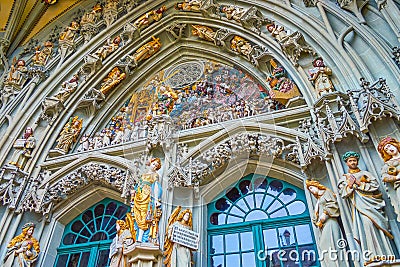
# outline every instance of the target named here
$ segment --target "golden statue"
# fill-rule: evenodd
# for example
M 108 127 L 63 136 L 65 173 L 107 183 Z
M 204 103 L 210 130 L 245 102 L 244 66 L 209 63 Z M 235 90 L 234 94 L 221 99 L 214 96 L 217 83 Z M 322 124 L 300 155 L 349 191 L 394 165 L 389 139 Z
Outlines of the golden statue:
M 78 116 L 74 116 L 76 117 L 71 117 L 69 121 L 64 127 L 58 139 L 57 140 L 58 143 L 55 148 L 64 152 L 64 153 L 68 153 L 74 143 L 76 142 L 79 135 L 82 127 L 83 119 L 79 119 Z
M 22 228 L 22 233 L 11 240 L 7 246 L 7 252 L 4 261 L 4 267 L 9 267 L 13 266 L 14 257 L 18 257 L 19 266 L 33 266 L 38 257 L 40 251 L 40 247 L 39 243 L 33 236 L 35 225 L 32 223 L 26 223 Z
M 168 220 L 168 225 L 166 230 L 164 248 L 164 254 L 165 258 L 164 263 L 166 267 L 188 267 L 192 265 L 192 254 L 191 249 L 180 244 L 171 241 L 173 228 L 176 227 L 180 227 L 192 230 L 192 213 L 190 209 L 186 209 L 181 212 L 181 206 L 178 206 L 171 214 Z
M 40 46 L 36 47 L 36 51 L 35 54 L 32 59 L 32 62 L 34 65 L 43 66 L 47 63 L 49 58 L 51 58 L 53 49 L 54 46 L 52 42 L 48 41 L 47 40 L 44 44 L 44 47 L 41 51 L 40 49 L 41 47 Z
M 104 79 L 100 89 L 101 92 L 105 95 L 113 88 L 119 84 L 120 82 L 126 78 L 126 74 L 120 71 L 118 67 L 114 67 L 112 70 L 105 79 Z
M 152 38 L 153 40 L 145 44 L 137 50 L 133 57 L 135 64 L 136 64 L 150 57 L 160 50 L 162 44 L 161 43 L 159 38 L 155 38 L 153 35 Z
M 249 42 L 243 38 L 239 36 L 234 36 L 234 37 L 231 41 L 231 49 L 236 52 L 245 56 L 249 57 L 250 53 L 251 53 L 253 48 Z
M 158 21 L 162 18 L 163 14 L 167 9 L 166 6 L 163 6 L 158 9 L 150 11 L 146 13 L 141 16 L 135 21 L 133 25 L 139 30 L 140 30 L 148 26 L 152 23 L 156 21 Z
M 192 25 L 192 35 L 194 36 L 198 36 L 198 37 L 207 41 L 215 42 L 215 38 L 216 34 L 213 29 L 203 25 Z
M 74 41 L 75 36 L 77 32 L 78 31 L 80 26 L 78 22 L 74 21 L 72 21 L 70 25 L 61 33 L 59 37 L 59 41 Z

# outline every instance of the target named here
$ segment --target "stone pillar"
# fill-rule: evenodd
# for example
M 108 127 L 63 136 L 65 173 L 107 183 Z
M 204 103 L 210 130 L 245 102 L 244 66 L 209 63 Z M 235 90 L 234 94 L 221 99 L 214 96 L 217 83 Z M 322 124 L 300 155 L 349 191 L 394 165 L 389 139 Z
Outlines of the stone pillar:
M 128 256 L 129 267 L 161 267 L 162 265 L 163 254 L 159 247 L 151 243 L 139 243 L 137 242 L 133 244 L 128 246 L 124 250 L 124 255 Z

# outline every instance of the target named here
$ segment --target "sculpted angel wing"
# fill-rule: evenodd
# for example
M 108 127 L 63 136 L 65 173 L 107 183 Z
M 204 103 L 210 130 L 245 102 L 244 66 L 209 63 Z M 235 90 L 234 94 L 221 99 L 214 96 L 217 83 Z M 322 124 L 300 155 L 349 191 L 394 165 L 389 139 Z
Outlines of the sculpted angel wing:
M 181 207 L 181 206 L 176 207 L 168 219 L 168 225 L 166 231 L 164 245 L 164 254 L 165 258 L 164 263 L 166 267 L 171 267 L 170 262 L 171 264 L 171 255 L 173 246 L 173 242 L 171 242 L 170 237 L 171 232 L 172 230 L 172 226 L 176 221 L 179 214 L 182 208 Z

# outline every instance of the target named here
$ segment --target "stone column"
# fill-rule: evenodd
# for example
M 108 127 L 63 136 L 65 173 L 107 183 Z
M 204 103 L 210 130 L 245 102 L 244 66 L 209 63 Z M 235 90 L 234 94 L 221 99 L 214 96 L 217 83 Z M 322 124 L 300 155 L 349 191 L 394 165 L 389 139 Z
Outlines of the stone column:
M 162 265 L 163 254 L 159 247 L 151 243 L 139 243 L 137 242 L 124 248 L 124 255 L 128 256 L 129 267 L 161 267 Z

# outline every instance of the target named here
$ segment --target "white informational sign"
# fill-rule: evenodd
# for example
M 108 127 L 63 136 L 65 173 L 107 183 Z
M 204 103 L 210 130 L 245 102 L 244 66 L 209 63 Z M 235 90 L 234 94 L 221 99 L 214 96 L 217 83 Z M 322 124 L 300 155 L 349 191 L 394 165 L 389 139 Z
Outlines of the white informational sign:
M 173 227 L 171 241 L 179 244 L 194 250 L 197 250 L 199 245 L 199 233 L 198 233 L 175 224 Z

